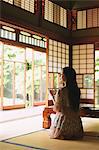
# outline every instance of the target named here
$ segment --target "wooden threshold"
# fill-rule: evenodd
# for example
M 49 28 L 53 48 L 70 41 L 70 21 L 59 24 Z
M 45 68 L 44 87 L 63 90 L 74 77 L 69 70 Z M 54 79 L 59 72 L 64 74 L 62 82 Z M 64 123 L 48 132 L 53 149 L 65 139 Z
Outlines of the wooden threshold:
M 7 110 L 18 109 L 25 108 L 25 104 L 21 104 L 23 105 L 19 105 L 7 106 L 3 106 L 3 109 L 1 110 Z

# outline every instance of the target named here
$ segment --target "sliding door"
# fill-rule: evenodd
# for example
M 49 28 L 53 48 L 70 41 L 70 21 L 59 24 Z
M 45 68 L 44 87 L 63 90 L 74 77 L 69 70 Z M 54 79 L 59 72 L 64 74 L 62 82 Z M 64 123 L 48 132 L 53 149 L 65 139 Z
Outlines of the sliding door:
M 99 50 L 95 50 L 95 105 L 99 107 Z
M 24 107 L 31 107 L 34 105 L 36 105 L 45 104 L 46 90 L 46 53 L 37 51 L 31 48 L 24 48 L 5 44 L 1 42 L 0 45 L 0 108 L 3 109 L 8 109 Z
M 24 93 L 25 86 L 24 81 L 25 83 L 25 50 L 22 48 L 17 47 L 8 45 L 3 45 L 3 73 L 2 71 L 3 75 L 3 106 L 10 106 L 22 104 L 26 103 L 24 102 L 25 94 L 24 96 L 25 91 Z

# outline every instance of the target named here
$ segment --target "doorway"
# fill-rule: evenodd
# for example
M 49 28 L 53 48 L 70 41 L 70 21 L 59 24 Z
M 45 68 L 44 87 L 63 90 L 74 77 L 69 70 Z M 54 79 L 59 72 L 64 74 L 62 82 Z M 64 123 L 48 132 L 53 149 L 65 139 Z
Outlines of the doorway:
M 5 44 L 2 42 L 0 42 L 0 108 L 3 109 L 11 109 L 18 108 L 31 107 L 35 105 L 38 105 L 45 104 L 46 90 L 46 50 L 45 52 L 37 51 L 31 48 L 23 47 L 12 46 L 12 45 Z
M 95 106 L 98 107 L 99 107 L 99 50 L 95 50 Z

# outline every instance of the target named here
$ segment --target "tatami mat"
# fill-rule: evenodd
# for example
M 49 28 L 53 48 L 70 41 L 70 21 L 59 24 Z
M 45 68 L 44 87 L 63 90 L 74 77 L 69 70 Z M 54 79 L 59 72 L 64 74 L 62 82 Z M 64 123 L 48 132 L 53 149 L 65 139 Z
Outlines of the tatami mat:
M 0 137 L 3 136 L 5 137 L 0 138 L 4 141 L 0 142 L 0 150 L 32 150 L 54 150 L 81 150 L 86 149 L 95 150 L 99 150 L 99 118 L 93 118 L 83 117 L 82 119 L 85 135 L 83 140 L 77 141 L 62 140 L 50 139 L 49 136 L 49 130 L 42 129 L 42 119 L 40 119 L 37 117 L 36 117 L 38 121 L 35 121 L 34 122 L 34 117 L 33 117 L 33 121 L 31 121 L 32 118 L 27 118 L 26 121 L 22 119 L 17 124 L 14 120 L 13 123 L 15 122 L 16 126 L 13 133 L 12 132 L 12 122 L 7 123 L 9 125 L 9 129 L 8 127 L 6 124 L 6 126 L 9 132 L 7 132 L 6 134 L 6 130 L 2 132 L 1 131 Z M 41 129 L 41 131 L 36 131 L 39 129 Z M 5 123 L 2 123 L 2 127 Z M 37 128 L 37 130 L 33 130 L 36 128 Z M 35 124 L 33 123 L 35 122 Z M 0 129 L 2 130 L 2 128 Z M 9 136 L 8 134 L 9 133 Z
M 34 150 L 35 150 L 35 149 L 27 147 L 26 147 L 19 145 L 21 146 L 17 145 L 8 143 L 0 142 L 0 150 L 32 150 L 30 149 Z
M 23 146 L 24 144 L 24 148 L 26 146 L 28 146 L 40 149 L 51 150 L 67 150 L 65 149 L 74 150 L 81 150 L 86 149 L 95 150 L 99 150 L 99 137 L 95 136 L 88 136 L 90 135 L 84 136 L 83 140 L 64 140 L 50 139 L 49 136 L 49 130 L 43 130 L 41 131 L 40 131 L 29 134 L 22 136 L 17 137 L 15 138 L 9 139 L 3 142 L 7 142 L 15 145 L 19 144 Z

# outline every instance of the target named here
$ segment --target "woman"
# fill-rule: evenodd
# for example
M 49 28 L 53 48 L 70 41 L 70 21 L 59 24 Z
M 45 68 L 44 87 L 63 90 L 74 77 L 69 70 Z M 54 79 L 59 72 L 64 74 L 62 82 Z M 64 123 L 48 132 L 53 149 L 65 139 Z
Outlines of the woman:
M 60 89 L 59 90 L 56 95 L 55 98 L 54 111 L 56 111 L 56 115 L 50 129 L 50 138 L 63 139 L 78 139 L 83 137 L 83 128 L 81 120 L 79 113 L 80 95 L 80 90 L 77 85 L 76 78 L 76 73 L 74 69 L 69 67 L 65 67 L 64 69 L 63 67 L 62 80 L 66 83 L 64 87 Z

